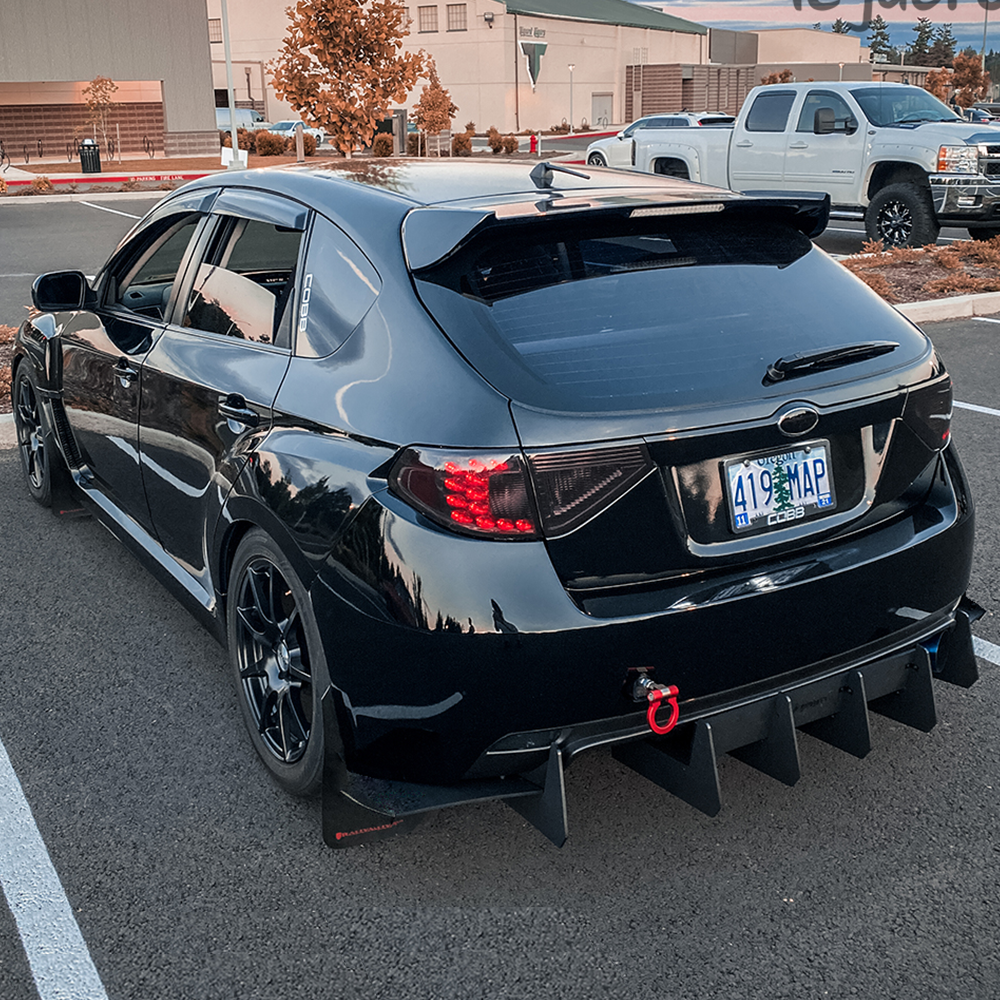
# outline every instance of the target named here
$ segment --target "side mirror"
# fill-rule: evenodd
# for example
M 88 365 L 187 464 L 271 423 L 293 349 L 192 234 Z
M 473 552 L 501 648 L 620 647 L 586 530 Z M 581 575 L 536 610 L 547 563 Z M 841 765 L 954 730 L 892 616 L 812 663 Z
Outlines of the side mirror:
M 855 118 L 851 117 L 845 121 L 845 131 L 847 135 L 852 135 L 858 130 L 858 122 Z
M 624 130 L 617 132 L 617 137 L 620 141 L 621 140 L 625 138 L 625 132 Z
M 831 108 L 822 107 L 815 110 L 813 132 L 818 135 L 829 134 L 835 132 L 835 111 Z
M 40 312 L 49 312 L 72 311 L 82 309 L 95 299 L 89 287 L 86 278 L 80 271 L 60 271 L 41 275 L 33 282 L 31 291 L 33 304 Z

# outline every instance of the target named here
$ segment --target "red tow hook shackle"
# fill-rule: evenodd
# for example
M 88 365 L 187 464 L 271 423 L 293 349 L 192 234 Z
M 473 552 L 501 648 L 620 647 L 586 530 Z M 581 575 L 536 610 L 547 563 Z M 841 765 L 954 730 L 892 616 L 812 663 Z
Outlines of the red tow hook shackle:
M 644 673 L 636 680 L 634 689 L 636 700 L 641 700 L 643 692 L 648 703 L 647 714 L 647 722 L 652 732 L 658 735 L 666 735 L 676 726 L 679 716 L 679 707 L 677 701 L 679 690 L 675 685 L 667 686 L 656 683 Z M 665 700 L 670 708 L 670 716 L 665 724 L 658 723 L 656 717 L 658 711 Z
M 677 698 L 679 691 L 676 686 L 658 686 L 648 692 L 647 721 L 652 731 L 659 735 L 666 735 L 676 726 L 679 716 L 679 709 Z M 662 725 L 657 722 L 656 715 L 664 699 L 668 704 L 670 708 L 670 715 L 666 723 Z

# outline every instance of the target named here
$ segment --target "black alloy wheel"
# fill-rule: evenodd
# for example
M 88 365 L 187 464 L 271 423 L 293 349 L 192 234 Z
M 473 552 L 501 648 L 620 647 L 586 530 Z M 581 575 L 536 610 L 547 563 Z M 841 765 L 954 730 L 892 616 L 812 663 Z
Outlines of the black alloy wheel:
M 602 167 L 607 166 L 607 162 L 604 156 L 598 152 L 592 152 L 588 157 L 587 161 L 589 165 Z
M 918 247 L 935 243 L 941 229 L 934 214 L 929 192 L 914 184 L 902 183 L 890 185 L 877 192 L 870 202 L 865 215 L 866 232 L 869 240 L 880 240 L 884 246 L 909 246 Z
M 241 708 L 255 749 L 278 783 L 292 794 L 308 794 L 320 786 L 323 758 L 322 697 L 319 638 L 306 592 L 284 554 L 265 533 L 254 528 L 238 546 L 230 582 L 227 627 L 231 666 L 234 670 Z
M 40 505 L 48 507 L 52 505 L 55 491 L 54 484 L 54 468 L 58 470 L 61 459 L 56 453 L 54 445 L 43 424 L 36 381 L 29 362 L 24 360 L 18 368 L 12 392 L 14 418 L 19 454 L 30 494 Z

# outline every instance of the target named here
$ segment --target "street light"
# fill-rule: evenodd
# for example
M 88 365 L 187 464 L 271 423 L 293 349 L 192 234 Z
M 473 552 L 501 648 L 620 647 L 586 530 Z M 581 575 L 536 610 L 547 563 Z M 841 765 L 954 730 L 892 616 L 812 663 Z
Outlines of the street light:
M 575 64 L 568 64 L 568 68 L 570 77 L 569 87 L 570 85 L 570 99 L 569 103 L 570 111 L 569 122 L 571 132 L 573 129 L 573 73 L 575 68 Z
M 981 69 L 984 74 L 985 72 L 985 54 L 987 34 L 987 30 L 989 9 L 989 4 L 984 4 L 984 24 L 983 41 L 981 55 Z

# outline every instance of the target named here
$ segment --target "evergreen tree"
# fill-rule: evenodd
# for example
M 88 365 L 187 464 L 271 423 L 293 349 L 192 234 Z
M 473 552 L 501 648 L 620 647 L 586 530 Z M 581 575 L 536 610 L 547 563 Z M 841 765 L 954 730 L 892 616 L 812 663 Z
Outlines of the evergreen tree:
M 842 18 L 838 18 L 833 22 L 832 31 L 839 34 L 847 34 L 850 30 L 850 26 Z
M 881 15 L 876 15 L 870 22 L 871 32 L 868 37 L 868 42 L 873 62 L 878 54 L 883 54 L 889 57 L 892 51 L 888 24 Z
M 786 471 L 780 457 L 777 457 L 772 472 L 772 485 L 774 502 L 773 511 L 778 512 L 793 509 L 793 504 Z
M 911 44 L 909 62 L 913 65 L 925 66 L 930 65 L 929 58 L 929 52 L 934 32 L 930 18 L 919 18 L 917 23 L 912 30 L 916 33 L 917 37 Z
M 935 29 L 932 42 L 928 54 L 928 65 L 939 67 L 950 66 L 954 58 L 956 42 L 951 30 L 952 24 L 947 24 Z

